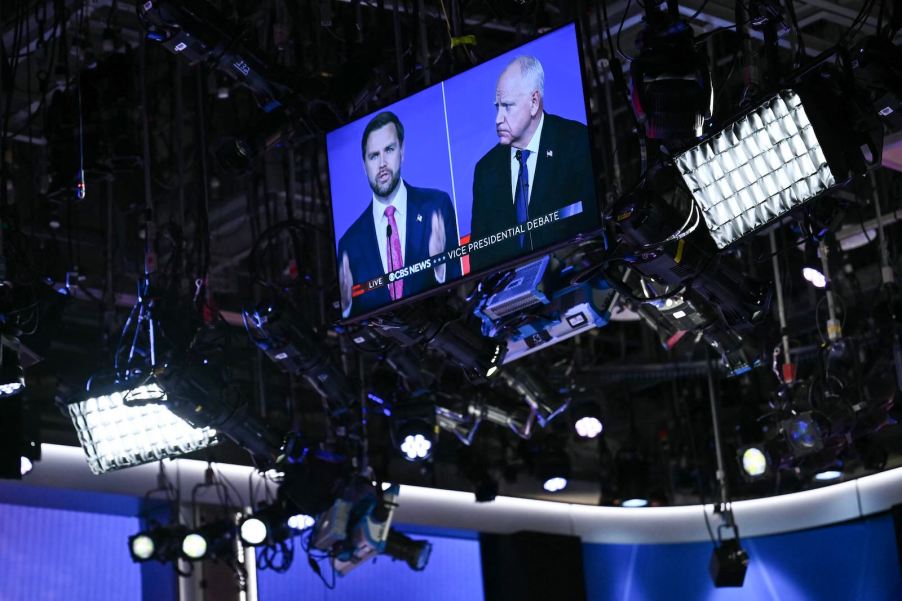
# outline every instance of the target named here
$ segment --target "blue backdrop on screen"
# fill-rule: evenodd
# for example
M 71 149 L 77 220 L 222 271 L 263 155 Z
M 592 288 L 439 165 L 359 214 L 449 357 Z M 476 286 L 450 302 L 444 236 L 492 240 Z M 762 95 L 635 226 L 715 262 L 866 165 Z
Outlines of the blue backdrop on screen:
M 477 68 L 452 78 L 444 83 L 450 136 L 457 207 L 461 237 L 470 233 L 473 176 L 475 165 L 482 156 L 498 143 L 495 127 L 495 111 L 494 104 L 497 79 L 508 63 L 517 56 L 533 55 L 542 63 L 545 76 L 544 108 L 546 112 L 587 124 L 575 25 L 570 25 L 484 63 Z
M 439 189 L 449 194 L 453 200 L 451 175 L 441 85 L 436 85 L 386 108 L 397 115 L 405 130 L 404 160 L 401 166 L 402 179 L 414 186 Z M 369 115 L 327 135 L 327 146 L 336 249 L 338 241 L 348 228 L 370 205 L 372 194 L 364 168 L 361 146 L 362 136 L 367 124 L 376 115 Z

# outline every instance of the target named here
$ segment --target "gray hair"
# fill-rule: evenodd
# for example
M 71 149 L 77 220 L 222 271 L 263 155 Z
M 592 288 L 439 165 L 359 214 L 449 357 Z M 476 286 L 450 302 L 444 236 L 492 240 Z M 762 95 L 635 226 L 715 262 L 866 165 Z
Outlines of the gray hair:
M 505 70 L 518 66 L 524 82 L 528 84 L 530 93 L 536 89 L 543 98 L 544 96 L 544 70 L 542 64 L 536 57 L 528 55 L 522 55 L 516 57 L 509 62 Z

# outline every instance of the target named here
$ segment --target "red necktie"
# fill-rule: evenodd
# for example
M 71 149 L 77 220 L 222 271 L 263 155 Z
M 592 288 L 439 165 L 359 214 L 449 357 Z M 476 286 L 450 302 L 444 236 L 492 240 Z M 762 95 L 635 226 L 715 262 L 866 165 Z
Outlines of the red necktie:
M 386 249 L 387 262 L 390 272 L 400 269 L 403 265 L 403 261 L 400 241 L 397 224 L 394 215 L 396 208 L 390 205 L 385 208 L 384 213 L 388 220 L 388 234 L 387 239 L 388 243 Z M 389 290 L 392 301 L 402 298 L 403 281 L 399 280 L 389 284 Z

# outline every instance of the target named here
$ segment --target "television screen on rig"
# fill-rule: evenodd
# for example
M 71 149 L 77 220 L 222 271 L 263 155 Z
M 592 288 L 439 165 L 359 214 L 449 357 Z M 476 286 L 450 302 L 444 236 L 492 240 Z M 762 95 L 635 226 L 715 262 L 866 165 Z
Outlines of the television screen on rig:
M 342 319 L 355 319 L 457 283 L 462 278 L 481 274 L 533 257 L 598 229 L 600 225 L 576 25 L 571 24 L 329 133 L 326 138 Z

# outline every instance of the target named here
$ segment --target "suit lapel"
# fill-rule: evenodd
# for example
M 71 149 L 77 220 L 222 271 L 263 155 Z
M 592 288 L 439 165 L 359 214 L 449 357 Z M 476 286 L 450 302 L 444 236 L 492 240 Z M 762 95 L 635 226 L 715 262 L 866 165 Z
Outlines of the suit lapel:
M 431 220 L 431 215 L 422 214 L 421 200 L 415 188 L 408 185 L 406 228 L 406 238 L 404 258 L 405 264 L 409 264 L 425 258 L 427 244 L 426 239 L 426 233 L 429 228 L 427 220 Z
M 536 172 L 533 179 L 533 187 L 530 197 L 529 217 L 534 218 L 547 213 L 546 207 L 551 203 L 556 203 L 556 199 L 552 188 L 553 184 L 554 163 L 556 159 L 555 154 L 560 154 L 555 151 L 556 142 L 553 119 L 546 113 L 536 164 Z
M 376 227 L 371 206 L 365 219 L 365 226 L 363 227 L 364 237 L 364 248 L 359 249 L 363 255 L 363 259 L 366 265 L 365 279 L 370 279 L 383 274 L 382 260 L 376 235 Z

